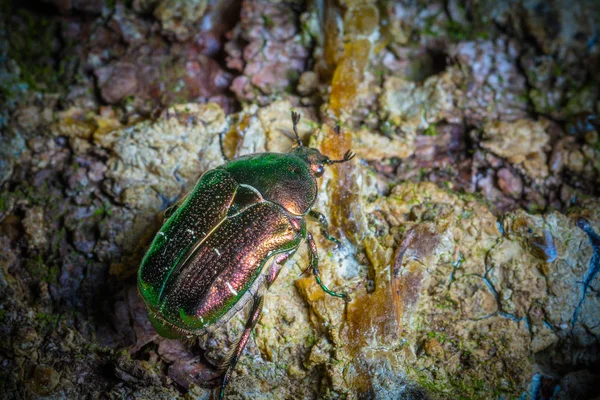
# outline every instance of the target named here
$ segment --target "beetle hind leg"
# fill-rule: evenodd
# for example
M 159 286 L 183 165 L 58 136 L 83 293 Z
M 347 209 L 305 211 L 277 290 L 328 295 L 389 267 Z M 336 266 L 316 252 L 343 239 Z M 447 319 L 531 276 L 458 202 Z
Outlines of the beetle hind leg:
M 308 214 L 311 218 L 315 220 L 320 224 L 321 228 L 321 233 L 326 239 L 331 241 L 337 244 L 337 245 L 341 245 L 341 243 L 338 239 L 334 237 L 329 234 L 329 225 L 327 220 L 325 216 L 321 213 L 315 210 L 310 210 Z
M 320 275 L 318 267 L 318 257 L 316 245 L 313 238 L 311 233 L 307 233 L 306 239 L 307 241 L 309 253 L 309 266 L 312 270 L 312 272 L 315 277 L 316 281 L 319 285 L 323 291 L 332 296 L 348 300 L 348 295 L 343 293 L 338 293 L 328 289 L 322 281 Z
M 222 381 L 218 398 L 223 399 L 225 394 L 225 389 L 229 381 L 237 363 L 251 335 L 251 333 L 258 321 L 263 307 L 263 297 L 258 295 L 254 297 L 250 314 L 243 331 L 235 347 L 235 349 L 231 357 L 226 364 L 227 368 Z

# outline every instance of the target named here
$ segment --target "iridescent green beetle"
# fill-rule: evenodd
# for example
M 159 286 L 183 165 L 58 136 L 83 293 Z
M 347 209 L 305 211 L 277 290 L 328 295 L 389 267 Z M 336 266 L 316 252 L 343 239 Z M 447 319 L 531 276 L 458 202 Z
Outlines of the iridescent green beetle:
M 349 150 L 341 160 L 331 160 L 315 149 L 303 147 L 296 129 L 300 116 L 292 111 L 293 127 L 298 145 L 288 153 L 261 153 L 242 156 L 203 174 L 192 191 L 165 223 L 154 239 L 141 264 L 138 274 L 138 287 L 147 307 L 150 320 L 159 334 L 166 337 L 188 337 L 227 321 L 251 300 L 252 306 L 249 317 L 224 374 L 220 392 L 221 397 L 239 358 L 261 313 L 264 289 L 269 287 L 276 278 L 283 263 L 294 254 L 303 239 L 307 240 L 311 270 L 321 288 L 330 295 L 342 298 L 347 296 L 333 292 L 323 284 L 319 275 L 317 249 L 311 233 L 306 230 L 305 215 L 317 219 L 325 236 L 330 240 L 338 241 L 328 235 L 328 223 L 323 215 L 311 209 L 318 195 L 317 178 L 323 175 L 324 166 L 350 161 L 355 155 Z M 274 261 L 269 268 L 263 268 L 270 260 Z

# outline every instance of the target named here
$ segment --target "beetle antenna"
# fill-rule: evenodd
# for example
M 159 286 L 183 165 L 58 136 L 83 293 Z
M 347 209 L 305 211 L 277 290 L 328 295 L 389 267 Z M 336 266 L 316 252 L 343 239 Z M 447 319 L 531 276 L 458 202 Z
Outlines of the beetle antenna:
M 329 165 L 337 163 L 343 163 L 349 161 L 355 157 L 357 155 L 350 150 L 348 150 L 344 155 L 342 159 L 340 160 L 329 160 L 328 163 Z
M 303 147 L 302 143 L 299 137 L 299 135 L 297 131 L 297 125 L 299 122 L 301 117 L 299 113 L 292 111 L 291 114 L 293 125 L 293 130 L 299 147 Z

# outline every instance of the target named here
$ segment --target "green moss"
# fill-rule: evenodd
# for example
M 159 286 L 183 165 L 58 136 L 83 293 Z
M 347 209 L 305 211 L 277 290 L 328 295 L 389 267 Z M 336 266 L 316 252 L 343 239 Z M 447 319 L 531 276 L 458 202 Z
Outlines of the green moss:
M 27 260 L 26 266 L 27 270 L 28 270 L 32 277 L 41 279 L 45 277 L 48 270 L 46 266 L 43 258 L 41 254 L 39 254 Z
M 299 74 L 297 70 L 293 69 L 288 69 L 286 72 L 286 78 L 291 81 L 297 81 L 299 78 Z
M 427 129 L 422 133 L 426 136 L 431 136 L 431 137 L 439 135 L 438 134 L 438 132 L 436 128 L 435 124 L 432 124 L 427 127 Z
M 131 105 L 134 101 L 135 100 L 135 96 L 131 95 L 129 95 L 122 99 L 123 104 L 127 106 L 127 105 Z
M 0 214 L 8 209 L 8 196 L 6 193 L 2 193 L 0 196 Z
M 521 101 L 522 102 L 528 103 L 530 99 L 529 100 L 529 95 L 527 92 L 523 92 L 516 95 L 517 100 Z
M 61 317 L 60 314 L 54 314 L 41 312 L 35 313 L 35 319 L 39 326 L 39 331 L 47 331 L 58 325 Z
M 480 192 L 467 192 L 462 189 L 451 193 L 458 194 L 460 200 L 464 201 L 466 203 L 473 202 L 484 205 L 491 209 L 493 206 L 491 202 Z
M 394 131 L 394 130 L 390 122 L 391 121 L 386 121 L 382 123 L 380 127 L 380 130 L 383 135 L 387 137 L 391 137 L 393 135 Z
M 101 207 L 96 208 L 92 214 L 92 217 L 96 217 L 98 216 L 103 217 L 108 216 L 108 217 L 112 216 L 112 211 L 110 207 L 110 204 L 106 203 L 102 203 Z
M 474 37 L 475 35 L 475 39 L 486 40 L 488 40 L 490 37 L 489 33 L 486 31 L 476 31 Z
M 53 265 L 48 269 L 48 273 L 44 279 L 47 283 L 52 284 L 57 284 L 58 282 L 58 278 L 60 273 L 60 269 L 57 265 Z
M 434 331 L 430 331 L 429 333 L 428 331 L 427 337 L 431 339 L 435 339 L 442 344 L 447 340 L 447 335 L 441 332 Z
M 420 386 L 431 395 L 435 397 L 465 400 L 478 399 L 492 399 L 511 398 L 511 392 L 494 387 L 493 383 L 479 377 L 475 377 L 468 374 L 462 373 L 447 377 L 441 376 L 438 374 L 432 374 L 430 371 L 423 370 L 419 371 L 414 371 L 416 375 L 415 379 L 419 386 Z
M 301 44 L 306 47 L 310 47 L 313 42 L 313 37 L 312 33 L 311 28 L 308 22 L 304 21 L 302 22 L 301 23 L 301 33 L 300 31 L 301 39 Z
M 10 203 L 10 199 L 13 199 L 17 201 L 22 200 L 26 200 L 30 205 L 37 206 L 42 206 L 42 207 L 54 205 L 56 200 L 52 196 L 49 189 L 48 183 L 46 182 L 38 187 L 34 186 L 23 186 L 19 187 L 13 191 L 4 193 L 0 196 L 0 211 L 4 211 Z M 2 209 L 1 204 L 6 208 Z
M 463 211 L 459 217 L 460 220 L 469 219 L 471 218 L 473 214 L 472 210 L 463 210 Z
M 59 54 L 56 44 L 56 39 L 59 35 L 60 26 L 58 21 L 35 14 L 23 9 L 16 9 L 12 4 L 8 6 L 10 14 L 16 16 L 7 21 L 6 38 L 8 46 L 8 57 L 17 63 L 19 70 L 19 75 L 17 79 L 27 88 L 39 91 L 57 92 L 65 90 L 69 82 L 66 77 L 73 74 L 75 67 L 79 65 L 79 61 L 75 55 L 61 49 Z M 15 96 L 14 87 L 3 84 L 0 87 L 0 92 L 9 97 Z
M 435 14 L 430 16 L 429 16 L 424 19 L 424 27 L 421 33 L 423 35 L 436 37 L 440 35 L 439 31 L 435 25 L 436 23 L 439 19 L 440 14 L 439 12 Z
M 272 19 L 267 15 L 263 15 L 262 17 L 264 26 L 268 29 L 271 29 L 274 25 L 274 23 Z
M 444 298 L 439 301 L 439 302 L 435 303 L 435 307 L 438 309 L 446 311 L 453 311 L 457 312 L 458 308 L 457 304 L 451 299 L 449 294 L 446 294 Z
M 454 41 L 460 41 L 481 39 L 482 40 L 488 40 L 490 36 L 488 30 L 484 27 L 480 26 L 480 24 L 472 24 L 464 25 L 456 21 L 451 20 L 446 22 L 445 27 L 447 37 Z
M 448 21 L 446 25 L 447 35 L 453 40 L 458 41 L 462 41 L 467 39 L 470 35 L 470 31 L 469 27 L 463 25 L 457 22 L 453 21 Z
M 527 211 L 531 214 L 540 214 L 544 212 L 547 206 L 535 203 L 531 203 L 527 205 Z

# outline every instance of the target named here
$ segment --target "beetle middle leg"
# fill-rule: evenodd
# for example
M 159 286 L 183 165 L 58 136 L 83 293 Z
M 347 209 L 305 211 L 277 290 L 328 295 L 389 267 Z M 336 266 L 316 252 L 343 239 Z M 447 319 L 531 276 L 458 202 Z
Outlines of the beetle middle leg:
M 263 307 L 263 295 L 257 295 L 253 297 L 252 309 L 243 331 L 238 341 L 234 352 L 230 359 L 229 358 L 227 369 L 223 378 L 218 398 L 223 399 L 225 394 L 225 389 L 229 381 L 237 363 L 251 335 L 251 333 L 258 321 Z
M 317 248 L 312 235 L 309 231 L 306 236 L 308 246 L 309 256 L 309 266 L 312 270 L 312 272 L 315 277 L 317 283 L 318 283 L 322 290 L 332 296 L 341 298 L 346 299 L 348 298 L 347 294 L 339 293 L 334 292 L 327 288 L 321 279 L 318 267 L 318 259 Z
M 321 233 L 326 239 L 331 241 L 337 244 L 337 245 L 341 245 L 341 243 L 338 239 L 334 237 L 329 234 L 329 225 L 327 220 L 325 216 L 321 213 L 315 210 L 310 210 L 308 214 L 309 216 L 320 224 L 321 228 Z

